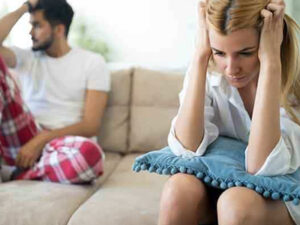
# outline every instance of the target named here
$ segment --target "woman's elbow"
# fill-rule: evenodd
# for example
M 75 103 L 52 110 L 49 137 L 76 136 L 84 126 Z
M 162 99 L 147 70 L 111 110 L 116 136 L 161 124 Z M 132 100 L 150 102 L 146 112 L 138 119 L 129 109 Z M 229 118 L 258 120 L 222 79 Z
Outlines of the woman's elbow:
M 255 175 L 259 170 L 259 168 L 254 168 L 250 167 L 252 168 L 247 168 L 247 172 L 248 174 Z
M 252 175 L 256 175 L 260 170 L 264 164 L 264 161 L 260 162 L 250 162 L 248 161 L 247 165 L 246 172 Z

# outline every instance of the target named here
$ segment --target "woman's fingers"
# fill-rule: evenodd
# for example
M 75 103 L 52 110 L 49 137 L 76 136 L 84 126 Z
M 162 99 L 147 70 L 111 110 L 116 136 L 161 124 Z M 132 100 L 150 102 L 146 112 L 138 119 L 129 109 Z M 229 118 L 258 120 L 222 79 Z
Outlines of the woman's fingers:
M 267 9 L 273 13 L 276 18 L 283 18 L 285 9 L 285 6 L 277 4 L 278 3 L 271 3 L 267 5 Z
M 204 29 L 208 28 L 206 26 L 206 2 L 208 1 L 202 0 L 200 2 L 199 0 L 198 7 L 198 22 L 199 28 L 206 28 Z
M 274 3 L 285 6 L 285 4 L 284 0 L 271 0 L 270 3 Z
M 264 19 L 264 29 L 267 29 L 271 27 L 271 23 L 273 16 L 273 15 L 269 10 L 263 9 L 261 12 L 261 14 Z
M 205 19 L 206 2 L 207 1 L 201 0 L 203 1 L 199 1 L 198 6 L 198 12 L 200 19 Z
M 198 23 L 196 40 L 197 52 L 198 50 L 201 55 L 204 54 L 209 56 L 211 55 L 211 51 L 208 33 L 207 19 L 206 15 L 207 1 L 205 0 L 200 0 L 198 3 Z

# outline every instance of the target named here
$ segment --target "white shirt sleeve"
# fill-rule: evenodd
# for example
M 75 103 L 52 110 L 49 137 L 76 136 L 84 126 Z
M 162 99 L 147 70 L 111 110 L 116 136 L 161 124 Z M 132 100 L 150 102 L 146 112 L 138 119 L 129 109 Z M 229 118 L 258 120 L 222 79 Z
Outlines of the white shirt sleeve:
M 110 73 L 103 57 L 101 56 L 97 56 L 95 61 L 92 62 L 94 63 L 91 63 L 90 67 L 87 72 L 88 76 L 87 85 L 87 89 L 90 90 L 97 90 L 106 92 L 110 91 L 111 87 L 111 82 Z
M 171 150 L 175 155 L 184 157 L 185 158 L 190 158 L 196 156 L 200 156 L 204 154 L 208 145 L 215 141 L 219 134 L 219 131 L 216 125 L 212 123 L 214 116 L 214 110 L 212 104 L 212 99 L 208 93 L 208 86 L 206 83 L 205 109 L 204 112 L 205 113 L 204 130 L 204 134 L 203 139 L 201 143 L 195 152 L 184 147 L 181 142 L 177 139 L 175 131 L 175 125 L 178 115 L 176 115 L 172 121 L 170 131 L 168 137 L 168 144 Z M 180 92 L 179 97 L 180 104 L 179 111 L 180 111 L 188 87 L 189 77 L 189 70 L 188 70 L 185 77 L 182 91 Z
M 32 65 L 33 57 L 34 59 L 34 54 L 32 50 L 28 49 L 23 49 L 14 46 L 14 47 L 9 48 L 14 52 L 16 59 L 16 67 L 13 69 L 16 71 L 23 72 L 27 72 L 31 69 Z
M 260 169 L 255 175 L 267 176 L 271 176 L 289 174 L 295 172 L 300 166 L 300 126 L 287 117 L 281 117 L 281 135 L 280 139 L 275 147 L 267 158 L 263 165 Z M 247 170 L 247 153 L 248 147 L 245 153 L 245 165 Z

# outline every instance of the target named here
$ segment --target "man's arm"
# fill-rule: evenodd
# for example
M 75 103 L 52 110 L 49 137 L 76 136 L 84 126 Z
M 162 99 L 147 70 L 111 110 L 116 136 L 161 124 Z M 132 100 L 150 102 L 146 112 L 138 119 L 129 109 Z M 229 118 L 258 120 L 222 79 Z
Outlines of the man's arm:
M 63 128 L 50 131 L 46 131 L 41 133 L 24 145 L 19 152 L 16 162 L 17 166 L 24 168 L 32 167 L 42 152 L 42 150 L 47 143 L 56 138 L 68 135 L 80 136 L 89 137 L 95 136 L 98 132 L 100 128 L 101 122 L 105 109 L 107 102 L 107 93 L 105 92 L 93 90 L 86 90 L 86 96 L 83 119 L 77 123 Z
M 83 118 L 80 122 L 70 126 L 60 129 L 49 131 L 47 137 L 47 142 L 55 138 L 67 135 L 74 135 L 78 136 L 91 137 L 96 135 L 100 128 L 101 122 L 102 117 L 104 113 L 107 101 L 107 93 L 105 92 L 93 90 L 86 90 L 86 96 L 84 110 Z
M 20 18 L 27 12 L 28 12 L 28 4 L 24 4 L 16 10 L 8 14 L 2 18 L 0 20 L 0 53 L 4 59 L 5 62 L 9 67 L 14 68 L 16 65 L 16 57 L 13 51 L 8 48 L 3 46 L 3 43 L 6 38 Z M 30 4 L 34 6 L 36 4 L 37 0 L 29 0 Z

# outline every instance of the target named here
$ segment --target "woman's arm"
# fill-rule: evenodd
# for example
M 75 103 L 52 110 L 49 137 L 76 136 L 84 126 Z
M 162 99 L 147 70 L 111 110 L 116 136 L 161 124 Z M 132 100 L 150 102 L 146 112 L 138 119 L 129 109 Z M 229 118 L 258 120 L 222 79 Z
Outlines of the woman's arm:
M 185 148 L 193 151 L 197 151 L 196 150 L 202 141 L 204 133 L 204 110 L 205 92 L 206 74 L 206 70 L 208 62 L 208 59 L 204 58 L 199 58 L 195 57 L 189 75 L 190 77 L 185 96 L 181 107 L 178 113 L 178 117 L 175 126 L 175 133 L 177 138 L 182 144 Z
M 253 112 L 249 141 L 247 158 L 248 172 L 254 174 L 259 170 L 264 163 L 266 159 L 277 144 L 279 140 L 281 135 L 280 128 L 280 97 L 281 75 L 280 61 L 275 65 L 265 65 L 261 69 L 256 95 L 255 104 Z
M 185 148 L 190 150 L 195 151 L 201 143 L 203 138 L 204 132 L 204 115 L 205 93 L 206 75 L 209 59 L 211 55 L 211 50 L 208 37 L 207 30 L 206 20 L 205 15 L 205 8 L 206 6 L 204 2 L 200 2 L 199 7 L 198 16 L 199 14 L 198 34 L 199 36 L 197 41 L 196 50 L 193 59 L 189 76 L 189 81 L 183 101 L 182 105 L 178 113 L 178 117 L 175 126 L 175 133 L 176 137 L 181 143 Z
M 275 4 L 273 0 L 267 7 L 268 10 L 263 9 L 262 14 L 264 18 L 264 24 L 261 35 L 259 52 L 260 66 L 260 71 L 252 119 L 247 156 L 248 172 L 254 174 L 261 168 L 267 158 L 279 141 L 281 136 L 280 125 L 280 105 L 281 83 L 281 75 L 282 75 L 280 55 L 280 50 L 283 37 L 283 19 L 285 6 L 283 1 L 278 2 Z

